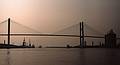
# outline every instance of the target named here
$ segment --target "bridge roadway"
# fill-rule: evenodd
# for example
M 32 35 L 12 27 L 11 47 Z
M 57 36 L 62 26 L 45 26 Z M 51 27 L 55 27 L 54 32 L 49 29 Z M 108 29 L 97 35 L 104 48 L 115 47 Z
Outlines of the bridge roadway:
M 68 34 L 70 35 L 64 34 L 45 34 L 33 33 L 35 34 L 31 33 L 11 33 L 10 36 L 53 36 L 51 37 L 55 36 L 68 37 L 80 37 L 80 35 L 72 35 Z M 100 38 L 104 39 L 106 37 L 98 36 L 92 36 L 88 35 L 90 36 L 85 36 L 83 37 L 90 38 Z M 0 34 L 0 36 L 8 36 L 8 34 L 7 34 L 3 33 L 5 34 Z M 120 39 L 120 38 L 116 38 L 119 39 Z
M 33 33 L 35 34 L 31 33 L 13 33 L 9 35 L 12 36 L 54 36 L 58 37 L 56 36 L 67 37 L 80 37 L 80 35 L 74 35 L 70 34 L 72 35 L 62 34 L 41 34 L 35 33 L 37 34 Z M 90 36 L 85 36 L 83 37 L 90 38 L 99 38 L 104 39 L 106 37 L 98 36 L 92 36 L 88 35 Z M 0 34 L 0 36 L 8 36 L 8 34 Z M 116 38 L 119 39 L 120 39 L 120 38 Z
M 70 37 L 81 37 L 78 35 L 73 35 L 61 34 L 41 34 L 35 33 L 37 34 L 29 33 L 12 33 L 14 34 L 10 34 L 10 36 L 57 36 Z M 105 37 L 97 36 L 84 36 L 84 37 L 97 38 L 103 38 Z M 8 36 L 8 34 L 0 34 L 0 36 Z

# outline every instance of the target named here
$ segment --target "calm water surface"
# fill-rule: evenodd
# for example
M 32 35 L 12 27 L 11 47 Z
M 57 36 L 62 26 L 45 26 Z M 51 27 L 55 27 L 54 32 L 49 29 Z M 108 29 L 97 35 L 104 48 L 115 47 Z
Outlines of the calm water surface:
M 43 48 L 37 49 L 37 48 L 35 49 L 0 49 L 0 65 L 120 65 L 120 49 L 102 49 L 90 48 L 92 49 L 88 48 L 84 49 L 74 48 L 69 49 L 65 48 Z

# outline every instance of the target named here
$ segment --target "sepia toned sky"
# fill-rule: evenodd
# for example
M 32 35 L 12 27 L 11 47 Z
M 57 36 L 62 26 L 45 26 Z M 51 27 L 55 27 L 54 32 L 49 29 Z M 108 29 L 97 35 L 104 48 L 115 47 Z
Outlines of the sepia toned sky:
M 19 23 L 32 28 L 43 33 L 53 33 L 70 26 L 78 23 L 83 20 L 83 21 L 91 26 L 96 29 L 102 32 L 102 33 L 106 33 L 108 31 L 112 28 L 116 30 L 114 31 L 119 34 L 120 32 L 120 26 L 119 28 L 120 22 L 120 1 L 118 0 L 0 0 L 0 22 L 4 21 L 5 20 L 10 17 L 13 20 Z

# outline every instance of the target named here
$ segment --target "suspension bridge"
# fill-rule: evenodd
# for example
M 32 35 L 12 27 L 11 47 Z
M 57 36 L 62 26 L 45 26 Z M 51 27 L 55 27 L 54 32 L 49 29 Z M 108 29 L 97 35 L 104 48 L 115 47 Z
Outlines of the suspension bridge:
M 84 43 L 84 38 L 98 38 L 105 39 L 105 38 L 104 34 L 102 34 L 99 32 L 95 30 L 94 29 L 82 22 L 81 22 L 77 24 L 69 27 L 61 30 L 57 32 L 65 31 L 63 30 L 68 30 L 68 28 L 73 30 L 73 31 L 75 30 L 71 28 L 73 28 L 73 26 L 79 26 L 79 35 L 73 34 L 59 34 L 55 33 L 53 34 L 47 34 L 41 33 L 37 31 L 37 32 L 38 33 L 11 33 L 11 24 L 14 23 L 17 25 L 21 25 L 24 29 L 25 28 L 32 30 L 32 31 L 36 31 L 36 30 L 30 28 L 26 26 L 14 21 L 9 18 L 8 19 L 0 23 L 0 25 L 5 24 L 3 23 L 8 23 L 7 28 L 8 26 L 7 30 L 8 28 L 8 32 L 6 33 L 0 33 L 0 36 L 7 36 L 8 38 L 8 45 L 10 45 L 10 37 L 13 36 L 53 36 L 51 37 L 55 36 L 68 37 L 76 37 L 80 38 L 80 46 L 83 46 L 85 42 Z M 85 26 L 89 28 L 90 29 L 94 30 L 96 32 L 97 32 L 103 36 L 97 36 L 89 35 L 85 34 L 84 28 Z M 120 39 L 120 38 L 116 38 L 116 39 Z M 21 30 L 21 32 L 22 32 L 22 31 Z

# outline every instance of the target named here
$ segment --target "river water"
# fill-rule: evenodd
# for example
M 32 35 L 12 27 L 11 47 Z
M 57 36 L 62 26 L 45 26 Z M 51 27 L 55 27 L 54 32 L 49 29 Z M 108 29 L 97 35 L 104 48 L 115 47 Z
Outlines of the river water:
M 112 49 L 96 48 L 86 48 L 82 49 L 76 48 L 69 48 L 71 49 L 65 48 L 36 48 L 32 49 L 32 48 L 30 49 L 0 49 L 0 65 L 120 65 L 120 49 Z

